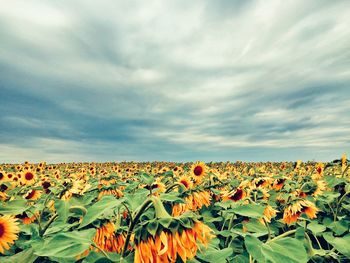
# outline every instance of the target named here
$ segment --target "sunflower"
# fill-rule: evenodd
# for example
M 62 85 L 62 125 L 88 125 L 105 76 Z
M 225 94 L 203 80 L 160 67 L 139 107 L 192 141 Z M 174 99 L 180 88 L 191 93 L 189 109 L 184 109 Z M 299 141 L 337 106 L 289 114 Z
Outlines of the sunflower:
M 186 176 L 183 176 L 179 178 L 178 183 L 183 185 L 186 189 L 191 189 L 193 186 L 193 184 L 191 180 Z
M 31 190 L 24 195 L 24 198 L 28 200 L 36 200 L 40 198 L 42 194 L 42 191 L 37 190 L 33 189 L 34 190 Z
M 109 222 L 97 229 L 94 239 L 94 241 L 98 247 L 107 252 L 114 252 L 121 253 L 125 242 L 126 236 L 125 234 L 117 234 L 115 233 L 116 229 L 115 223 Z
M 291 204 L 285 208 L 283 216 L 283 222 L 287 224 L 291 224 L 297 221 L 298 219 L 303 213 L 306 214 L 308 218 L 312 219 L 317 217 L 316 215 L 318 211 L 318 209 L 311 201 L 305 200 L 299 200 Z
M 149 235 L 148 237 L 134 243 L 136 243 L 134 263 L 159 262 L 176 262 L 178 257 L 181 258 L 182 262 L 187 262 L 187 260 L 195 258 L 198 248 L 198 242 L 207 247 L 209 242 L 214 236 L 211 229 L 200 221 L 193 222 L 193 228 L 185 228 L 181 231 L 172 232 L 167 229 L 163 229 L 154 236 Z
M 285 178 L 278 178 L 280 179 L 276 179 L 273 184 L 272 188 L 278 191 L 282 189 L 286 180 Z
M 0 183 L 5 182 L 6 178 L 5 172 L 1 171 L 0 172 Z
M 187 211 L 196 211 L 200 209 L 204 206 L 208 207 L 210 205 L 211 199 L 211 195 L 209 191 L 201 191 L 199 192 L 194 192 L 190 195 L 184 198 L 185 199 L 185 203 L 178 203 L 173 206 L 172 213 L 173 216 L 177 216 L 181 215 Z
M 226 193 L 228 192 L 223 192 L 222 196 L 222 200 L 225 201 L 230 200 L 236 202 L 241 200 L 245 198 L 246 196 L 246 192 L 241 189 L 242 188 L 238 188 Z
M 313 179 L 319 179 L 323 177 L 324 173 L 324 164 L 322 163 L 318 163 L 316 166 L 316 173 L 317 174 L 313 175 Z
M 28 216 L 26 212 L 21 213 L 23 214 L 17 215 L 16 214 L 16 218 L 20 219 L 22 222 L 22 223 L 26 225 L 29 224 L 33 223 L 39 215 L 39 212 L 35 212 L 35 214 L 34 214 L 30 217 Z
M 347 157 L 345 153 L 344 153 L 341 158 L 342 173 L 344 173 L 345 169 L 346 171 L 347 163 Z
M 99 192 L 98 196 L 98 200 L 99 200 L 104 196 L 108 195 L 112 195 L 116 197 L 116 198 L 120 198 L 124 196 L 123 192 L 120 190 L 116 188 L 114 189 L 105 189 L 100 192 Z
M 36 174 L 33 172 L 28 170 L 23 173 L 22 179 L 24 184 L 27 185 L 33 185 L 36 181 Z
M 203 177 L 205 177 L 207 173 L 207 167 L 204 162 L 195 162 L 191 167 L 190 172 L 192 177 L 195 181 L 196 183 L 200 183 L 203 179 Z
M 9 249 L 11 244 L 14 244 L 14 241 L 17 240 L 19 231 L 20 231 L 17 220 L 11 216 L 5 216 L 7 215 L 0 217 L 0 253 L 4 254 L 5 251 Z
M 311 194 L 316 197 L 322 194 L 324 190 L 325 190 L 327 186 L 326 182 L 322 180 L 318 180 L 316 183 L 317 187 L 315 191 Z
M 274 218 L 278 212 L 278 211 L 271 206 L 269 205 L 267 205 L 264 210 L 263 214 L 263 218 L 260 219 L 260 222 L 264 224 L 266 223 L 264 222 L 270 223 L 272 218 Z

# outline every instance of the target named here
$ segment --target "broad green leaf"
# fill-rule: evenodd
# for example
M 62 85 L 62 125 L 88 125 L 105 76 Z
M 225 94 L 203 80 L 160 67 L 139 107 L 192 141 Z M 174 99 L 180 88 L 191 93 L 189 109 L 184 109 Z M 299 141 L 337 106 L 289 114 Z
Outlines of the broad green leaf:
M 80 226 L 79 225 L 79 229 L 86 226 L 94 221 L 94 220 L 102 218 L 106 214 L 110 214 L 117 207 L 121 205 L 121 201 L 113 196 L 104 196 L 101 200 L 97 202 L 87 209 L 87 213 L 86 214 L 83 218 L 83 220 Z
M 160 196 L 161 200 L 164 201 L 180 203 L 184 203 L 183 199 L 177 196 L 178 194 L 175 192 L 171 192 L 173 193 L 162 193 Z
M 131 211 L 134 211 L 142 205 L 145 200 L 146 200 L 149 193 L 150 192 L 146 189 L 140 188 L 142 189 L 138 189 L 133 193 L 129 193 L 125 194 L 125 198 L 127 202 L 130 206 Z
M 59 222 L 66 222 L 68 217 L 70 205 L 70 203 L 71 202 L 59 199 L 55 201 L 55 208 L 58 215 L 58 216 L 56 220 Z
M 221 250 L 215 249 L 210 247 L 198 253 L 197 253 L 196 257 L 206 262 L 225 263 L 226 263 L 226 258 L 227 258 L 232 255 L 233 250 L 231 249 L 233 248 L 225 248 Z
M 327 226 L 337 235 L 341 235 L 348 231 L 349 227 L 349 225 L 348 221 L 342 220 L 338 221 L 336 221 L 331 223 L 331 224 Z
M 56 258 L 69 259 L 74 258 L 82 253 L 89 248 L 92 243 L 92 240 L 95 234 L 96 229 L 87 229 L 89 230 L 78 231 L 74 231 L 66 233 L 60 233 L 52 237 L 45 239 L 41 244 L 39 243 L 34 246 L 34 254 L 38 256 L 44 256 L 52 258 Z
M 265 207 L 261 205 L 255 204 L 246 204 L 248 205 L 243 205 L 233 208 L 233 210 L 235 213 L 240 215 L 243 216 L 254 218 L 259 218 L 263 216 L 263 214 Z
M 323 236 L 327 242 L 331 244 L 334 248 L 344 255 L 349 259 L 350 259 L 350 234 L 348 234 L 342 237 L 333 237 L 331 233 L 327 232 L 328 233 L 323 234 Z
M 1 202 L 0 205 L 0 214 L 7 215 L 16 215 L 21 214 L 30 208 L 27 204 L 26 200 L 22 199 L 17 199 L 19 200 L 15 200 L 6 202 Z
M 34 255 L 33 250 L 33 248 L 29 248 L 12 256 L 6 257 L 2 257 L 0 258 L 0 262 L 5 263 L 30 263 L 34 262 L 37 258 L 39 256 Z
M 275 263 L 286 262 L 293 262 L 298 263 L 307 262 L 308 260 L 307 254 L 305 249 L 303 243 L 296 239 L 287 237 L 272 241 L 268 243 L 264 243 L 252 236 L 248 235 L 245 238 L 245 244 L 248 251 L 252 256 L 255 259 L 259 262 L 271 262 Z
M 314 221 L 312 222 L 311 223 L 307 225 L 307 229 L 308 229 L 314 234 L 318 234 L 323 232 L 327 229 L 326 228 L 324 225 L 320 224 L 318 224 L 318 223 Z

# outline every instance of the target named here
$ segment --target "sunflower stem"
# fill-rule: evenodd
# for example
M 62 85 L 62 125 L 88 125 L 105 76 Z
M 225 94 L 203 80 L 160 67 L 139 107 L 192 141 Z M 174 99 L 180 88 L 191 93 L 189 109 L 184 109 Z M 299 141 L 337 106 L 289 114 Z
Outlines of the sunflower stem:
M 175 183 L 174 183 L 167 188 L 165 192 L 166 193 L 168 193 L 176 187 L 179 186 L 181 186 L 181 184 L 177 182 Z
M 107 258 L 112 261 L 112 260 L 105 251 L 101 248 L 94 242 L 93 242 L 92 246 L 96 248 Z
M 49 220 L 45 226 L 41 231 L 41 233 L 39 230 L 39 235 L 42 237 L 45 233 L 46 231 L 49 227 L 54 221 L 58 216 L 58 215 L 56 212 Z
M 268 243 L 279 240 L 280 239 L 293 234 L 298 230 L 294 229 L 283 233 L 282 234 L 277 236 L 272 239 L 269 240 L 265 243 Z
M 268 223 L 265 218 L 262 218 L 266 227 L 268 231 L 268 237 L 267 241 L 271 239 L 271 231 Z
M 340 205 L 345 198 L 350 192 L 350 191 L 349 191 L 345 193 L 340 199 L 337 203 L 336 209 L 334 215 L 334 223 L 337 219 L 338 214 L 340 207 Z
M 121 260 L 125 255 L 130 241 L 131 235 L 136 225 L 136 224 L 144 212 L 148 209 L 150 204 L 152 204 L 152 200 L 151 199 L 147 199 L 141 206 L 139 210 L 136 212 L 135 210 L 135 216 L 133 216 L 134 220 L 130 222 L 126 238 L 122 252 L 122 255 Z

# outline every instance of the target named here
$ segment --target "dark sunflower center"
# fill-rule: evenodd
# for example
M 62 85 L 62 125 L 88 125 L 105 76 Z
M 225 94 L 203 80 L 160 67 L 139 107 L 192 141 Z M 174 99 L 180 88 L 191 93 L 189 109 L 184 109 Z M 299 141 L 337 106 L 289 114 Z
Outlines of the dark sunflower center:
M 242 199 L 243 195 L 243 191 L 240 189 L 238 189 L 235 194 L 234 194 L 229 198 L 234 201 L 238 201 Z
M 186 180 L 182 180 L 181 182 L 187 189 L 189 185 L 187 181 Z
M 5 233 L 5 228 L 3 224 L 4 223 L 0 223 L 0 239 Z
M 194 173 L 196 176 L 200 176 L 202 174 L 203 170 L 204 169 L 200 166 L 196 166 L 194 169 Z
M 27 180 L 31 180 L 35 177 L 34 176 L 32 173 L 28 172 L 25 174 L 25 179 Z
M 3 173 L 0 172 L 0 180 L 2 180 L 4 176 Z
M 46 181 L 42 183 L 43 188 L 46 189 L 50 187 L 51 186 L 50 182 Z
M 31 199 L 35 194 L 35 190 L 33 190 L 24 198 L 29 199 Z
M 318 166 L 317 171 L 319 174 L 322 172 L 322 168 L 320 167 L 319 168 Z

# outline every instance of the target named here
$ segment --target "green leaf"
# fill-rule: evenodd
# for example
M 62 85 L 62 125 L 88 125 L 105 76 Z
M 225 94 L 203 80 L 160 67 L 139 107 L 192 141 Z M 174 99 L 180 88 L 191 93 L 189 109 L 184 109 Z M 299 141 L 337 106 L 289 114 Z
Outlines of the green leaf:
M 7 215 L 16 215 L 21 214 L 30 208 L 31 207 L 27 206 L 27 202 L 23 199 L 17 199 L 19 200 L 15 200 L 6 202 L 1 202 L 0 205 L 0 214 Z
M 198 258 L 206 262 L 225 263 L 226 263 L 226 258 L 228 258 L 233 252 L 232 248 L 225 248 L 221 250 L 216 249 L 211 247 L 208 247 L 210 248 L 204 250 L 196 255 Z
M 180 203 L 184 203 L 183 199 L 177 196 L 179 195 L 175 192 L 171 192 L 173 193 L 162 193 L 160 196 L 161 200 L 164 201 Z
M 127 202 L 130 206 L 130 210 L 133 211 L 134 211 L 142 205 L 147 198 L 149 191 L 146 189 L 140 188 L 142 189 L 138 189 L 133 193 L 129 193 L 125 194 L 125 199 L 126 197 Z
M 101 200 L 97 202 L 87 209 L 87 213 L 86 214 L 83 218 L 83 220 L 81 224 L 78 229 L 79 229 L 86 226 L 94 221 L 94 220 L 102 218 L 106 214 L 110 214 L 117 207 L 121 205 L 121 201 L 113 196 L 104 196 Z
M 268 243 L 264 243 L 255 237 L 248 235 L 245 238 L 245 245 L 249 253 L 255 259 L 259 262 L 271 262 L 275 263 L 286 262 L 293 262 L 298 263 L 307 262 L 308 260 L 307 254 L 305 249 L 303 243 L 293 238 L 288 237 L 279 239 Z
M 147 231 L 153 236 L 155 236 L 156 233 L 158 228 L 158 222 L 155 220 L 150 221 L 147 225 Z
M 141 182 L 146 184 L 149 185 L 153 183 L 154 181 L 154 176 L 150 175 L 146 173 L 142 173 L 139 175 L 141 180 L 140 180 Z
M 341 235 L 348 231 L 349 227 L 349 226 L 348 222 L 344 220 L 340 220 L 340 221 L 333 222 L 327 227 L 329 228 L 337 235 Z
M 107 258 L 101 253 L 93 251 L 91 251 L 88 256 L 84 258 L 83 263 L 92 263 L 103 262 L 107 263 L 114 262 L 119 262 L 120 260 L 120 255 L 116 253 L 107 253 L 110 259 L 113 259 L 113 261 Z
M 50 238 L 45 239 L 44 242 L 38 243 L 33 246 L 34 250 L 34 254 L 38 256 L 44 256 L 57 259 L 69 259 L 74 258 L 78 255 L 82 253 L 89 248 L 92 243 L 93 236 L 95 235 L 96 229 L 87 229 L 89 230 L 78 231 L 74 231 L 66 233 L 60 233 Z
M 66 222 L 68 218 L 69 211 L 70 205 L 70 203 L 71 202 L 59 199 L 55 201 L 55 208 L 57 212 L 58 216 L 59 217 L 55 220 L 58 222 Z
M 350 259 L 350 234 L 348 234 L 340 238 L 341 237 L 333 237 L 331 233 L 327 232 L 328 233 L 323 234 L 323 236 L 327 242 L 331 244 L 334 248 L 344 255 L 349 259 Z
M 314 234 L 318 234 L 323 232 L 327 229 L 326 228 L 324 225 L 320 224 L 318 224 L 318 223 L 314 221 L 312 222 L 311 223 L 307 225 L 307 229 L 311 231 Z
M 1 257 L 1 259 L 0 261 L 3 263 L 31 263 L 35 261 L 38 256 L 34 255 L 33 250 L 33 248 L 29 248 L 12 256 L 6 257 Z
M 265 207 L 261 205 L 255 204 L 246 204 L 248 205 L 244 205 L 233 208 L 233 210 L 235 213 L 240 215 L 243 216 L 254 218 L 259 218 L 263 216 L 263 214 Z

